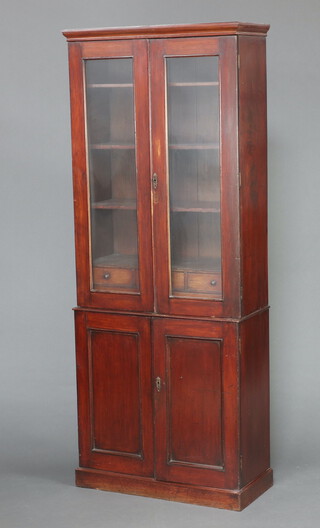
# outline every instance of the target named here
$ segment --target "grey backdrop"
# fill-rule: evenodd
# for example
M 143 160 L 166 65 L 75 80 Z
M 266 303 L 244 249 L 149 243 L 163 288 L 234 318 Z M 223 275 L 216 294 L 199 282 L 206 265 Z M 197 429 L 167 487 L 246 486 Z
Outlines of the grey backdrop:
M 1 274 L 0 461 L 0 528 L 147 527 L 270 527 L 317 527 L 320 514 L 319 444 L 320 290 L 320 177 L 320 114 L 319 95 L 320 77 L 319 0 L 117 0 L 113 2 L 106 0 L 1 0 L 1 82 L 0 86 L 1 160 Z M 272 462 L 275 472 L 275 487 L 241 514 L 160 501 L 78 489 L 73 486 L 73 471 L 77 463 L 75 371 L 72 305 L 76 304 L 74 263 L 67 55 L 66 44 L 59 30 L 67 28 L 224 21 L 271 23 L 268 40 L 269 202 L 269 245 L 271 328 Z

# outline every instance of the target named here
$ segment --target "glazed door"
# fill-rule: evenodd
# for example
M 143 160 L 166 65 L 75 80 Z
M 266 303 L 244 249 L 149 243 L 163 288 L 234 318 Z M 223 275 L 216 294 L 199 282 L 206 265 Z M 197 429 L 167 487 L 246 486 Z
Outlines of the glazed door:
M 77 367 L 80 461 L 81 466 L 123 473 L 149 476 L 153 474 L 153 430 L 152 407 L 152 385 L 150 319 L 137 317 L 110 315 L 77 311 L 76 318 Z
M 90 42 L 70 44 L 71 101 L 72 105 L 73 158 L 76 226 L 76 243 L 78 294 L 78 305 L 113 309 L 148 310 L 153 306 L 152 280 L 150 195 L 148 70 L 146 41 Z
M 194 322 L 165 319 L 154 321 L 154 344 L 155 408 L 156 478 L 160 480 L 223 488 L 237 486 L 238 452 L 238 423 L 237 408 L 238 394 L 237 371 L 237 345 L 234 326 L 229 323 Z
M 162 264 L 155 267 L 157 302 L 158 309 L 161 313 L 200 315 L 236 315 L 239 305 L 239 259 L 237 241 L 238 237 L 237 146 L 237 66 L 235 37 L 219 38 L 175 39 L 151 42 L 151 91 L 152 95 L 153 199 L 155 242 L 155 262 Z

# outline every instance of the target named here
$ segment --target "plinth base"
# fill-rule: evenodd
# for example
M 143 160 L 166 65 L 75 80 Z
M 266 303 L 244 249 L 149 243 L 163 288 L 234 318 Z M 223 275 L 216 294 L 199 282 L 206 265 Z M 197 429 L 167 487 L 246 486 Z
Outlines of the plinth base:
M 76 470 L 76 486 L 116 492 L 188 503 L 231 510 L 241 511 L 273 485 L 273 471 L 269 469 L 240 490 L 230 490 L 186 485 L 169 482 L 158 481 L 151 478 L 140 477 L 128 475 L 121 475 L 93 469 L 81 468 Z

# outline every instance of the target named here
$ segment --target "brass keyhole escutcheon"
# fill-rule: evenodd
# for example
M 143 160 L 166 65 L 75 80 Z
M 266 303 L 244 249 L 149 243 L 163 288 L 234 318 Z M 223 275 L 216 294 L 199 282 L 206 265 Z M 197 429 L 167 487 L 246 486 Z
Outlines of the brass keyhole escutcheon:
M 152 185 L 154 190 L 156 190 L 158 186 L 158 176 L 155 172 L 152 177 Z

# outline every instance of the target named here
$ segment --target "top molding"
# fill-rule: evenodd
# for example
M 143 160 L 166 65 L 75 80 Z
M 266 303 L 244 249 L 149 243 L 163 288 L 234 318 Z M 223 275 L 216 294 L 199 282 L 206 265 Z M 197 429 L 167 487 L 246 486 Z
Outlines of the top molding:
M 266 36 L 270 26 L 260 24 L 233 22 L 227 23 L 209 23 L 195 24 L 152 26 L 121 27 L 92 29 L 66 30 L 62 32 L 68 41 L 83 41 L 106 40 L 122 39 L 163 38 L 173 37 L 204 36 L 244 35 L 253 35 Z

